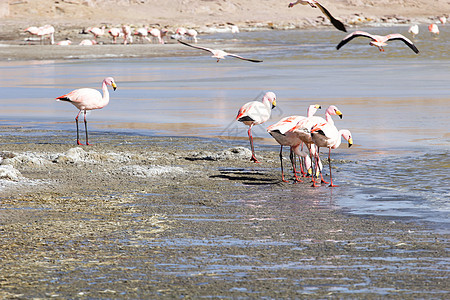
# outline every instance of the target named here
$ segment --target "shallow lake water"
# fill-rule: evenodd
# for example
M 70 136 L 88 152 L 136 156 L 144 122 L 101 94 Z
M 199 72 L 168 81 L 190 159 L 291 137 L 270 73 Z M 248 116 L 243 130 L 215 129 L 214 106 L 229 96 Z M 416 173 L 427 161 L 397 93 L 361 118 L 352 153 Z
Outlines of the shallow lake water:
M 208 138 L 229 140 L 231 144 L 248 146 L 247 127 L 234 121 L 238 109 L 246 102 L 260 98 L 266 90 L 277 93 L 277 106 L 268 122 L 253 129 L 257 151 L 263 147 L 278 151 L 278 146 L 265 131 L 266 127 L 289 115 L 305 115 L 309 104 L 321 104 L 323 109 L 316 114 L 322 116 L 329 105 L 334 104 L 343 112 L 343 120 L 335 120 L 336 127 L 351 130 L 355 145 L 350 149 L 343 145 L 332 153 L 332 158 L 347 160 L 334 172 L 339 188 L 330 189 L 327 193 L 336 205 L 357 214 L 368 214 L 430 221 L 440 230 L 448 230 L 449 202 L 450 133 L 448 116 L 450 112 L 450 57 L 448 56 L 450 29 L 443 26 L 439 37 L 432 37 L 422 25 L 420 34 L 414 41 L 421 53 L 416 55 L 400 41 L 391 41 L 382 53 L 374 47 L 368 47 L 368 39 L 355 39 L 337 51 L 334 46 L 345 36 L 339 32 L 324 30 L 251 32 L 240 34 L 237 41 L 229 34 L 214 34 L 203 36 L 199 43 L 247 43 L 251 49 L 242 56 L 264 59 L 263 63 L 255 64 L 230 58 L 218 63 L 203 51 L 187 48 L 183 56 L 148 58 L 117 58 L 81 57 L 77 59 L 33 61 L 0 61 L 0 102 L 2 110 L 0 120 L 3 125 L 22 126 L 32 128 L 75 131 L 74 119 L 78 110 L 69 104 L 55 101 L 54 98 L 80 87 L 100 88 L 100 81 L 107 76 L 114 76 L 118 86 L 117 92 L 110 91 L 111 101 L 107 107 L 87 115 L 91 132 L 100 131 L 169 136 L 200 136 Z M 406 27 L 362 29 L 378 34 L 399 32 L 408 36 Z

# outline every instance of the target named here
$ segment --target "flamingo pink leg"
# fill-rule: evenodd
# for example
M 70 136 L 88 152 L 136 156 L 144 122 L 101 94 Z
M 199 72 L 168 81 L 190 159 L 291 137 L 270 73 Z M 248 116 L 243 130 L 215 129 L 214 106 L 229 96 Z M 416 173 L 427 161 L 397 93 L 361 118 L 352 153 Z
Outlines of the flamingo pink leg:
M 90 145 L 88 141 L 88 135 L 87 124 L 86 115 L 86 111 L 84 111 L 84 117 L 85 129 L 86 141 L 86 145 Z
M 85 145 L 81 143 L 79 139 L 79 133 L 78 118 L 79 116 L 82 111 L 80 110 L 75 119 L 76 120 L 77 134 L 77 144 L 80 145 Z
M 297 182 L 304 182 L 299 178 L 298 178 L 296 170 L 295 163 L 294 158 L 295 160 L 294 154 L 291 148 L 290 157 L 290 158 L 293 168 L 295 180 Z
M 319 149 L 318 147 L 317 152 L 315 155 L 317 155 L 317 157 L 314 157 L 315 165 L 313 169 L 313 173 L 311 177 L 312 177 L 312 183 L 313 181 L 312 187 L 318 187 L 317 183 L 316 185 L 315 177 L 316 171 L 319 166 L 318 165 L 318 160 L 317 158 L 319 154 Z M 311 161 L 313 161 L 313 157 L 311 157 Z
M 250 125 L 248 132 L 248 134 L 250 141 L 252 154 L 251 161 L 256 162 L 254 163 L 258 163 L 260 162 L 256 159 L 254 150 L 253 139 L 251 130 L 253 126 L 253 125 L 254 124 Z
M 330 177 L 330 183 L 329 187 L 338 187 L 338 185 L 334 185 L 332 180 L 331 165 L 331 148 L 329 148 L 329 155 L 328 159 L 329 161 Z
M 283 168 L 283 162 L 282 151 L 283 147 L 281 144 L 280 154 L 279 154 L 281 165 L 282 180 L 283 182 L 287 182 L 289 181 L 285 180 Z

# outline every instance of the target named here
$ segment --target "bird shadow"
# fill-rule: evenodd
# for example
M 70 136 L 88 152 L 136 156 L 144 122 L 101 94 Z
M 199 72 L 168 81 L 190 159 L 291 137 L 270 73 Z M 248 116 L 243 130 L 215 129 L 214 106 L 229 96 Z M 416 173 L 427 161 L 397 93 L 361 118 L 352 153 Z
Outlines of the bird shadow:
M 226 179 L 232 181 L 237 181 L 247 185 L 260 185 L 279 184 L 281 180 L 275 179 L 268 174 L 262 171 L 255 170 L 251 170 L 240 168 L 229 168 L 225 169 L 219 170 L 220 174 L 215 175 L 211 175 L 210 178 L 215 178 Z

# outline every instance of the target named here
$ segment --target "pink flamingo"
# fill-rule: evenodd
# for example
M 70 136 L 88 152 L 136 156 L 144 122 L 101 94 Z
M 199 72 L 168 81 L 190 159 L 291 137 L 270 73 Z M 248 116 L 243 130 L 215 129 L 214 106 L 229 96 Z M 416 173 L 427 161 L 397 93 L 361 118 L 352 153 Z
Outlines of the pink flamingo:
M 57 45 L 62 46 L 68 46 L 72 44 L 72 43 L 71 41 L 67 39 L 68 40 L 59 41 L 57 44 Z
M 197 43 L 197 38 L 198 32 L 196 30 L 192 29 L 188 29 L 185 34 L 186 35 L 192 40 L 196 43 Z
M 44 38 L 47 36 L 49 36 L 50 44 L 54 45 L 54 38 L 55 28 L 51 25 L 45 25 L 39 28 L 39 30 L 38 35 Z
M 160 44 L 164 44 L 163 36 L 165 35 L 166 31 L 167 30 L 160 30 L 156 28 L 153 28 L 148 31 L 148 32 L 152 37 L 157 39 Z
M 441 23 L 441 24 L 445 25 L 447 21 L 447 20 L 446 16 L 443 16 L 439 18 L 439 20 Z
M 93 34 L 95 40 L 100 37 L 104 35 L 105 33 L 105 26 L 100 27 L 102 28 L 95 27 L 91 27 L 87 29 L 87 32 L 91 32 L 89 33 Z
M 262 60 L 258 60 L 245 58 L 236 54 L 228 53 L 222 50 L 211 49 L 209 48 L 192 45 L 184 42 L 180 40 L 177 41 L 182 44 L 190 47 L 207 51 L 213 54 L 212 57 L 217 59 L 217 63 L 218 61 L 219 63 L 220 59 L 225 59 L 225 56 L 229 56 L 243 60 L 244 60 L 256 63 L 262 62 Z
M 317 1 L 315 0 L 296 0 L 298 1 L 289 4 L 288 7 L 291 8 L 296 5 L 299 4 L 305 5 L 309 5 L 313 8 L 319 8 L 322 12 L 330 21 L 336 29 L 341 30 L 339 31 L 347 32 L 346 28 L 342 22 L 334 18 L 328 10 Z
M 120 35 L 121 33 L 121 29 L 117 28 L 111 28 L 108 32 L 112 38 L 112 43 L 116 45 L 117 39 Z
M 351 147 L 353 143 L 351 134 L 349 130 L 338 130 L 333 124 L 325 122 L 327 123 L 317 124 L 311 129 L 311 133 L 312 139 L 314 143 L 317 147 L 317 151 L 316 158 L 320 157 L 319 156 L 319 151 L 320 147 L 327 147 L 329 150 L 328 160 L 329 164 L 330 176 L 330 187 L 335 187 L 338 186 L 333 184 L 331 168 L 331 149 L 335 149 L 339 147 L 341 143 L 341 136 L 348 141 L 348 146 Z
M 287 182 L 284 177 L 282 152 L 283 146 L 290 146 L 290 157 L 291 163 L 293 167 L 295 180 L 302 182 L 297 176 L 293 154 L 294 151 L 299 157 L 308 157 L 306 153 L 303 152 L 299 149 L 302 143 L 302 140 L 298 138 L 299 137 L 288 130 L 293 128 L 297 123 L 306 118 L 312 117 L 321 106 L 316 104 L 317 105 L 309 105 L 307 112 L 307 117 L 301 116 L 290 116 L 282 119 L 277 123 L 272 125 L 267 128 L 268 133 L 280 144 L 280 159 L 281 165 L 282 181 Z M 306 169 L 309 169 L 308 165 Z
M 404 36 L 400 34 L 390 34 L 385 36 L 373 35 L 366 32 L 360 31 L 355 31 L 348 35 L 335 47 L 339 50 L 343 46 L 353 39 L 357 37 L 366 37 L 371 39 L 370 45 L 378 47 L 379 51 L 384 51 L 383 46 L 386 46 L 388 41 L 393 40 L 401 40 L 417 54 L 420 52 L 413 43 L 408 39 Z
M 431 24 L 428 26 L 429 32 L 436 36 L 439 35 L 439 29 L 437 25 L 438 24 L 433 24 L 435 23 Z
M 98 43 L 94 40 L 90 40 L 87 39 L 83 40 L 79 43 L 79 45 L 84 46 L 90 46 L 95 45 Z
M 410 27 L 408 31 L 412 36 L 414 38 L 415 36 L 419 34 L 419 26 L 417 24 L 410 26 Z
M 130 44 L 133 43 L 132 33 L 131 31 L 131 27 L 128 25 L 123 25 L 122 28 L 124 41 L 123 42 L 124 46 L 125 45 L 129 42 Z
M 62 96 L 56 98 L 57 101 L 66 101 L 71 103 L 80 110 L 75 119 L 76 120 L 77 134 L 77 145 L 83 145 L 79 139 L 79 135 L 78 118 L 82 111 L 84 111 L 85 134 L 86 136 L 86 145 L 90 145 L 88 141 L 88 132 L 87 127 L 86 112 L 89 110 L 100 109 L 106 106 L 109 102 L 109 94 L 107 86 L 108 85 L 112 86 L 113 89 L 116 90 L 116 85 L 114 80 L 112 77 L 108 77 L 103 80 L 102 85 L 103 97 L 100 92 L 94 89 L 89 88 L 85 88 L 77 89 L 69 93 Z
M 307 147 L 310 153 L 311 157 L 311 162 L 314 155 L 314 152 L 312 148 L 313 141 L 310 132 L 311 128 L 318 124 L 326 123 L 335 124 L 331 116 L 334 115 L 338 115 L 341 119 L 343 115 L 340 110 L 336 106 L 332 105 L 327 108 L 325 115 L 325 119 L 321 118 L 323 117 L 313 116 L 301 120 L 291 129 L 290 129 L 288 134 L 292 134 L 297 136 Z M 320 158 L 318 163 L 316 163 L 316 172 L 313 174 L 317 174 L 318 165 L 320 164 Z M 313 175 L 312 178 L 313 186 L 317 186 Z M 321 178 L 321 182 L 326 183 L 326 182 L 323 178 L 322 174 L 320 174 Z
M 263 97 L 261 102 L 257 101 L 252 101 L 245 104 L 241 107 L 237 115 L 236 120 L 244 123 L 244 124 L 249 126 L 248 133 L 249 138 L 251 147 L 252 154 L 251 161 L 259 163 L 255 156 L 252 133 L 251 131 L 253 126 L 261 124 L 265 122 L 269 119 L 271 114 L 271 110 L 276 107 L 276 97 L 275 93 L 271 92 L 267 92 Z
M 137 36 L 142 43 L 144 42 L 144 39 L 148 41 L 148 42 L 152 42 L 151 41 L 148 37 L 148 26 L 144 26 L 146 27 L 138 28 L 134 33 L 134 35 Z

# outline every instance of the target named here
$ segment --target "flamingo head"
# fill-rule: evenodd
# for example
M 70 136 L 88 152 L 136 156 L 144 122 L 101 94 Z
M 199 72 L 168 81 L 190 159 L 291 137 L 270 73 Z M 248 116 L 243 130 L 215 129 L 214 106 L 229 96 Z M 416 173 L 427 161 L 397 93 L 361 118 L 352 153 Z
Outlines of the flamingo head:
M 117 87 L 113 78 L 112 77 L 108 77 L 106 78 L 105 78 L 103 82 L 113 87 L 113 90 L 116 90 Z
M 348 146 L 349 148 L 353 145 L 353 141 L 351 133 L 349 130 L 342 130 L 340 131 L 343 138 L 348 142 Z
M 271 92 L 267 92 L 264 96 L 263 98 L 263 102 L 268 101 L 271 103 L 271 107 L 272 109 L 276 107 L 276 97 L 275 93 Z
M 331 115 L 338 115 L 341 119 L 343 118 L 343 114 L 342 113 L 336 106 L 332 105 L 330 106 L 329 106 L 326 112 L 327 113 Z

